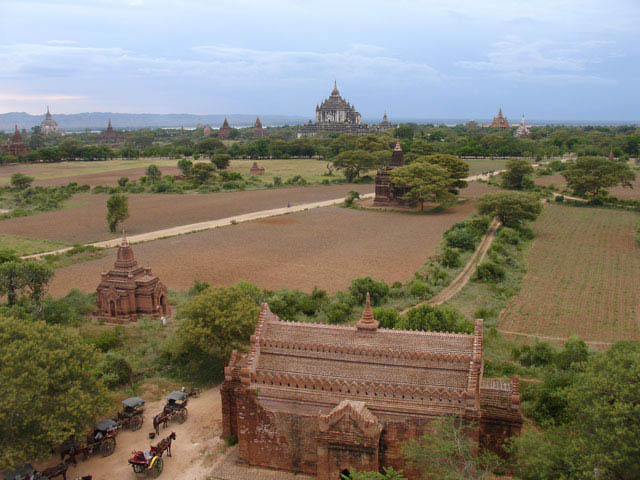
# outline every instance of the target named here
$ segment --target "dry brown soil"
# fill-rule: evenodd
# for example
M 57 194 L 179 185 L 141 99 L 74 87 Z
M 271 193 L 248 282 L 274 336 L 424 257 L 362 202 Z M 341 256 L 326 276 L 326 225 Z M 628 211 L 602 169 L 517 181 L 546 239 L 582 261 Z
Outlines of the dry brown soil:
M 129 178 L 130 181 L 136 180 L 145 175 L 146 166 L 137 168 L 117 170 L 88 174 L 81 174 L 64 177 L 44 179 L 35 181 L 33 185 L 48 186 L 53 186 L 66 185 L 70 182 L 76 182 L 80 185 L 88 184 L 92 187 L 99 185 L 117 186 L 117 181 L 123 176 Z M 163 176 L 168 175 L 182 175 L 177 166 L 161 166 L 160 168 Z
M 141 264 L 151 266 L 153 270 L 170 289 L 179 290 L 189 288 L 195 280 L 206 281 L 214 285 L 228 285 L 243 280 L 254 283 L 263 288 L 297 288 L 310 292 L 316 285 L 331 292 L 346 288 L 352 279 L 367 275 L 386 282 L 405 281 L 419 268 L 434 251 L 444 231 L 473 212 L 475 205 L 473 200 L 438 214 L 430 215 L 413 215 L 355 210 L 332 207 L 318 209 L 243 223 L 237 225 L 134 245 L 134 251 Z M 107 257 L 57 270 L 49 290 L 56 296 L 63 295 L 72 287 L 87 292 L 93 291 L 100 279 L 100 272 L 111 267 L 115 259 L 115 248 Z
M 288 202 L 294 205 L 344 197 L 351 190 L 356 190 L 363 194 L 373 192 L 373 185 L 335 185 L 333 186 L 316 186 L 206 194 L 129 194 L 129 204 L 130 218 L 124 222 L 123 226 L 129 234 L 133 235 L 176 226 L 230 217 L 235 215 L 277 208 L 286 207 Z M 109 232 L 106 221 L 106 202 L 109 195 L 95 194 L 81 194 L 73 197 L 67 208 L 26 217 L 8 219 L 0 221 L 0 233 L 26 237 L 75 243 L 88 243 L 113 238 L 114 234 Z
M 176 432 L 176 439 L 172 444 L 172 457 L 163 456 L 164 466 L 161 478 L 170 479 L 199 480 L 206 478 L 216 456 L 222 452 L 225 444 L 221 437 L 221 400 L 218 386 L 202 392 L 199 397 L 190 399 L 188 405 L 189 417 L 183 425 L 171 421 L 166 429 L 161 428 L 160 437 L 153 440 L 148 439 L 148 433 L 152 431 L 152 417 L 162 410 L 165 400 L 147 403 L 142 429 L 135 432 L 124 430 L 119 433 L 116 439 L 116 450 L 111 456 L 104 458 L 99 455 L 93 456 L 85 461 L 80 459 L 77 467 L 71 467 L 66 475 L 69 479 L 91 474 L 94 480 L 136 479 L 128 460 L 132 455 L 132 451 L 148 449 L 150 444 L 154 444 L 172 432 Z M 46 463 L 47 466 L 58 462 L 58 457 Z
M 622 200 L 640 200 L 640 175 L 639 173 L 637 179 L 631 183 L 633 188 L 615 187 L 608 189 L 610 195 L 614 196 Z M 536 185 L 547 186 L 552 184 L 559 190 L 566 188 L 566 181 L 561 174 L 554 174 L 554 175 L 538 177 L 534 179 Z

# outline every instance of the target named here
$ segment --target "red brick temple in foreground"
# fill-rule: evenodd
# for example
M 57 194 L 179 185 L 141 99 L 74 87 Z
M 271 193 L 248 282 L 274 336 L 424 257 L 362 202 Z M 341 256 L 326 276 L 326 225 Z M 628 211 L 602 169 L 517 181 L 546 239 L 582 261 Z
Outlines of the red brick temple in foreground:
M 29 148 L 23 143 L 23 137 L 18 129 L 17 125 L 15 125 L 14 135 L 10 141 L 5 145 L 0 145 L 0 150 L 14 156 L 18 156 L 23 155 L 29 152 Z
M 152 275 L 151 269 L 139 266 L 134 257 L 132 248 L 128 243 L 125 234 L 118 249 L 117 258 L 113 269 L 102 273 L 102 279 L 97 289 L 97 308 L 94 315 L 116 323 L 125 323 L 129 321 L 136 321 L 138 316 L 151 316 L 155 317 L 171 315 L 167 300 L 167 288 L 162 284 L 157 276 Z
M 225 371 L 225 379 L 221 388 L 223 423 L 223 435 L 237 437 L 239 461 L 254 466 L 316 475 L 318 480 L 337 480 L 343 472 L 376 471 L 387 465 L 400 470 L 410 479 L 422 478 L 407 465 L 401 452 L 402 442 L 418 437 L 428 430 L 433 420 L 446 415 L 455 415 L 470 425 L 470 435 L 479 445 L 497 451 L 507 437 L 520 434 L 523 419 L 520 406 L 519 381 L 517 377 L 508 382 L 484 380 L 482 357 L 483 333 L 482 320 L 477 320 L 473 335 L 380 329 L 373 316 L 368 299 L 361 319 L 354 327 L 280 321 L 264 303 L 248 354 L 234 352 Z

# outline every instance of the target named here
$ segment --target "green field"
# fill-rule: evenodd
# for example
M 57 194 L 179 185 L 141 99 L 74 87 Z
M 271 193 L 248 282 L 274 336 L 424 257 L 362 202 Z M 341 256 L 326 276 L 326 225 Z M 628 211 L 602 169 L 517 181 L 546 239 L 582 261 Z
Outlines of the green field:
M 66 243 L 22 237 L 3 234 L 0 237 L 0 249 L 10 249 L 20 256 L 34 254 L 58 249 L 70 246 L 70 245 Z

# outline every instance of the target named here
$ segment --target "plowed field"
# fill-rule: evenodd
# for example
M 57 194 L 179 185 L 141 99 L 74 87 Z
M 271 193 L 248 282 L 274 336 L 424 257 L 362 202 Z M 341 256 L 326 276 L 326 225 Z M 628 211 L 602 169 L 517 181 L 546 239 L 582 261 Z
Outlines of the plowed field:
M 132 235 L 182 225 L 223 218 L 241 214 L 276 208 L 286 207 L 288 202 L 294 205 L 343 197 L 351 190 L 368 193 L 373 191 L 373 185 L 337 185 L 333 186 L 304 187 L 207 194 L 129 194 L 129 209 L 131 216 L 123 225 L 127 232 Z M 113 238 L 114 234 L 109 232 L 106 221 L 106 202 L 109 195 L 97 194 L 81 194 L 73 197 L 67 208 L 26 217 L 14 218 L 0 221 L 0 233 L 32 238 L 73 243 L 87 243 Z
M 391 283 L 408 279 L 434 251 L 444 231 L 470 214 L 475 208 L 474 202 L 470 201 L 442 213 L 431 215 L 412 215 L 354 210 L 335 207 L 329 207 L 239 224 L 232 226 L 135 245 L 133 251 L 142 265 L 149 266 L 171 290 L 187 289 L 196 279 L 209 282 L 214 285 L 227 285 L 243 280 L 271 289 L 283 287 L 311 291 L 316 285 L 331 292 L 346 288 L 352 279 L 366 275 Z M 100 272 L 112 267 L 115 257 L 115 248 L 107 257 L 57 270 L 50 289 L 53 295 L 62 295 L 72 288 L 78 288 L 86 292 L 93 291 L 100 279 Z
M 501 314 L 500 327 L 505 330 L 555 337 L 566 337 L 575 334 L 586 340 L 601 341 L 612 341 L 626 339 L 640 339 L 640 291 L 637 286 L 640 275 L 640 248 L 633 239 L 639 217 L 632 212 L 550 205 L 533 225 L 537 236 L 527 256 L 528 270 L 519 293 Z
M 614 187 L 608 189 L 610 195 L 614 196 L 622 200 L 640 200 L 640 173 L 637 171 L 637 179 L 631 183 L 633 188 Z M 566 181 L 562 175 L 558 174 L 553 174 L 555 175 L 538 177 L 534 179 L 536 185 L 547 186 L 552 184 L 560 190 L 566 187 Z

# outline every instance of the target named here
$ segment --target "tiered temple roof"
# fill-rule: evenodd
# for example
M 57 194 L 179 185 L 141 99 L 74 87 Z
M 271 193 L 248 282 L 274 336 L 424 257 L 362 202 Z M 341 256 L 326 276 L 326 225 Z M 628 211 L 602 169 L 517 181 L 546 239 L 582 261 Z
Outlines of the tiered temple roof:
M 16 124 L 14 129 L 14 133 L 12 139 L 8 143 L 4 145 L 0 145 L 0 151 L 4 151 L 11 155 L 16 156 L 22 155 L 28 153 L 29 149 L 23 142 L 23 138 Z
M 223 124 L 220 128 L 218 132 L 218 138 L 221 139 L 226 139 L 228 138 L 231 131 L 231 127 L 229 125 L 227 118 L 225 117 Z
M 51 114 L 50 115 L 49 106 L 47 106 L 47 111 L 45 117 L 40 126 L 41 133 L 47 135 L 53 133 L 59 132 L 58 124 L 54 121 Z
M 505 129 L 509 128 L 509 124 L 508 119 L 504 116 L 503 115 L 502 110 L 500 107 L 498 114 L 493 120 L 491 124 L 491 127 L 495 127 L 503 129 Z

